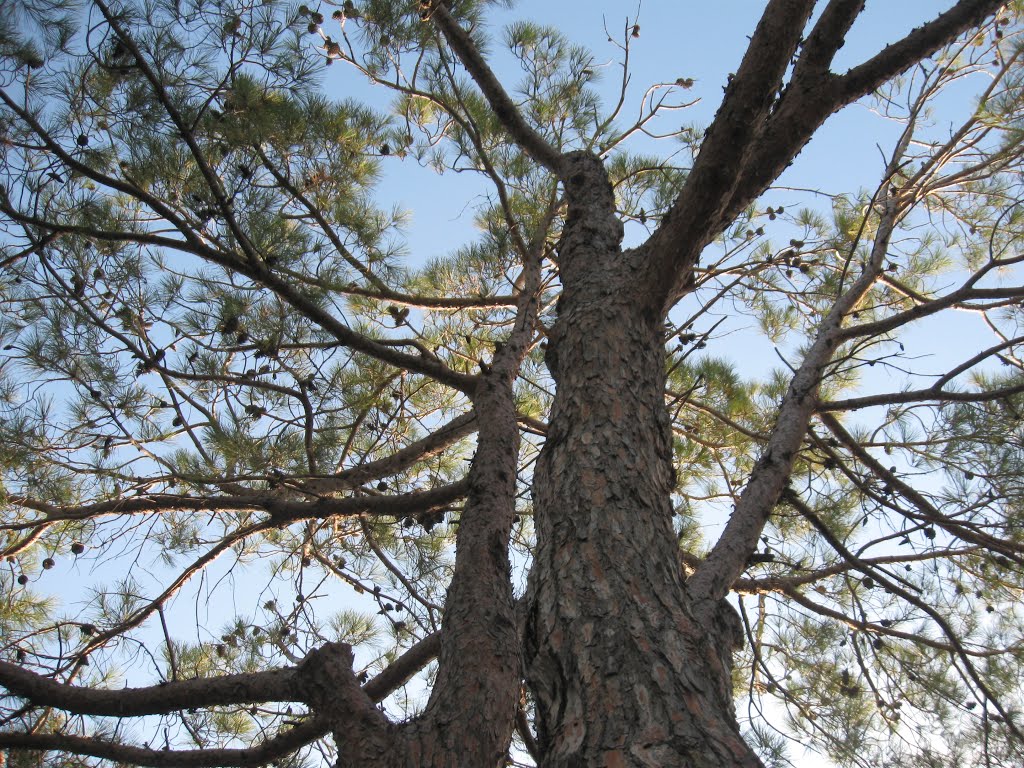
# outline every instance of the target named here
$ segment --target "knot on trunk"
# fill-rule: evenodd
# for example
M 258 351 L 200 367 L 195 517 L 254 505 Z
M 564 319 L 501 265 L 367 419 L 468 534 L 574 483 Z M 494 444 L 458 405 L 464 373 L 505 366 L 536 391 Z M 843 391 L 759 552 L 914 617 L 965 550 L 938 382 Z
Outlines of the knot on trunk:
M 353 669 L 354 657 L 351 645 L 341 642 L 329 642 L 307 654 L 297 667 L 297 699 L 304 701 L 319 715 L 325 718 L 338 744 L 345 744 L 349 761 L 344 764 L 350 768 L 379 767 L 402 761 L 404 755 L 405 741 L 361 687 Z
M 581 150 L 566 154 L 562 180 L 565 188 L 571 210 L 574 203 L 612 214 L 616 212 L 613 188 L 602 160 L 591 152 Z
M 319 648 L 311 650 L 298 665 L 298 677 L 301 685 L 300 698 L 316 709 L 329 709 L 337 706 L 339 695 L 343 692 L 362 691 L 353 671 L 354 656 L 350 644 L 338 642 L 329 642 Z

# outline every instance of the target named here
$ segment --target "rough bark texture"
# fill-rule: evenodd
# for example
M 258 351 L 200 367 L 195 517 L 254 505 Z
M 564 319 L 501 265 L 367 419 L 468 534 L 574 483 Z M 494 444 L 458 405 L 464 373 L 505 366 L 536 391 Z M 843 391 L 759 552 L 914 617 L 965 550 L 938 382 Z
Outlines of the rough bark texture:
M 519 440 L 510 378 L 487 374 L 482 377 L 473 399 L 479 418 L 478 448 L 469 475 L 469 491 L 460 520 L 455 569 L 442 622 L 441 645 L 437 675 L 429 703 L 421 716 L 407 723 L 392 724 L 371 706 L 349 704 L 353 697 L 331 695 L 331 691 L 343 691 L 344 673 L 319 676 L 326 680 L 336 680 L 313 705 L 321 714 L 328 713 L 339 749 L 338 768 L 496 768 L 505 764 L 514 725 L 522 674 L 520 647 L 511 586 L 507 543 L 513 523 L 517 456 Z
M 528 676 L 537 704 L 539 737 L 545 768 L 568 766 L 760 766 L 740 736 L 733 713 L 728 651 L 719 654 L 720 634 L 698 625 L 688 604 L 671 523 L 670 493 L 674 483 L 669 423 L 664 404 L 664 346 L 661 314 L 630 287 L 638 253 L 620 251 L 622 228 L 615 216 L 612 190 L 597 158 L 574 154 L 566 179 L 569 215 L 560 246 L 559 262 L 564 288 L 548 352 L 548 363 L 558 385 L 546 442 L 536 469 L 534 495 L 538 547 L 530 587 L 531 608 L 528 631 Z
M 417 728 L 408 765 L 460 768 L 467 766 L 503 766 L 513 731 L 523 669 L 509 574 L 508 542 L 515 513 L 516 467 L 519 443 L 511 381 L 492 375 L 483 376 L 474 399 L 480 418 L 477 452 L 470 473 L 470 490 L 460 519 L 455 572 L 449 589 L 442 629 L 442 643 L 437 680 L 422 721 L 424 728 Z

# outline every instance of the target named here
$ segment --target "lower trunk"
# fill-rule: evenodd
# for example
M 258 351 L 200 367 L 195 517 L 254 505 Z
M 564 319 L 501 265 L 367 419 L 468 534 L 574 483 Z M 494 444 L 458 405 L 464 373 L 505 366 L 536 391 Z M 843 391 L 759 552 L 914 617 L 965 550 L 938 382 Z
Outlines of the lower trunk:
M 664 345 L 662 321 L 621 288 L 627 253 L 588 254 L 590 283 L 566 286 L 550 341 L 549 364 L 558 385 L 546 441 L 535 471 L 534 505 L 538 545 L 531 577 L 526 676 L 535 699 L 542 768 L 568 766 L 749 767 L 762 765 L 739 735 L 732 704 L 729 636 L 735 637 L 728 606 L 714 613 L 722 626 L 699 626 L 688 599 L 672 524 L 671 493 L 674 483 L 670 430 L 664 399 Z

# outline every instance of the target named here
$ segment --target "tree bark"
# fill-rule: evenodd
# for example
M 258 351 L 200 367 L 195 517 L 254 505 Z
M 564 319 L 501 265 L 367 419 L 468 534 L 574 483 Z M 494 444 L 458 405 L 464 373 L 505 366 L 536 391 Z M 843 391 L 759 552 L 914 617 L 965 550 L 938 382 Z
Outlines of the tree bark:
M 538 546 L 530 582 L 526 673 L 535 699 L 543 768 L 570 766 L 761 766 L 740 735 L 733 711 L 729 659 L 734 626 L 699 626 L 689 603 L 673 532 L 670 494 L 674 486 L 669 418 L 664 404 L 665 356 L 661 313 L 633 277 L 644 252 L 621 250 L 622 227 L 615 215 L 612 190 L 599 159 L 581 153 L 567 157 L 570 168 L 565 177 L 569 211 L 558 255 L 564 289 L 548 348 L 548 364 L 557 384 L 547 439 L 536 468 L 534 494 Z
M 405 723 L 392 723 L 376 710 L 366 693 L 341 695 L 354 685 L 348 654 L 348 667 L 317 653 L 306 676 L 314 709 L 329 720 L 339 752 L 338 768 L 498 768 L 505 765 L 521 689 L 522 667 L 519 636 L 509 572 L 508 542 L 513 522 L 519 439 L 511 377 L 493 372 L 481 376 L 473 398 L 479 421 L 477 449 L 468 479 L 469 487 L 457 535 L 455 569 L 449 589 L 442 623 L 437 676 L 423 714 Z

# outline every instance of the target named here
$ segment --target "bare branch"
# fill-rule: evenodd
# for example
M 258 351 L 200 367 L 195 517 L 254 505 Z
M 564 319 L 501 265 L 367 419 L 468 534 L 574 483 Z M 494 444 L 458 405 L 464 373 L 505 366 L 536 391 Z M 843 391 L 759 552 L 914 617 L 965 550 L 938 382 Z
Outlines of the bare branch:
M 11 497 L 11 501 L 45 514 L 45 521 L 93 519 L 100 516 L 156 513 L 176 511 L 197 511 L 264 510 L 270 514 L 272 525 L 307 519 L 322 519 L 335 516 L 372 514 L 402 517 L 448 506 L 467 492 L 467 481 L 463 480 L 446 486 L 402 495 L 356 496 L 341 499 L 323 496 L 307 501 L 297 501 L 279 493 L 258 493 L 242 496 L 196 497 L 166 494 L 155 494 L 144 497 L 106 501 L 88 505 L 65 507 L 23 497 Z
M 725 206 L 733 195 L 747 161 L 763 128 L 786 70 L 814 5 L 814 0 L 770 0 L 763 13 L 737 72 L 726 87 L 725 97 L 703 141 L 700 152 L 682 190 L 658 228 L 648 241 L 652 262 L 645 282 L 654 289 L 658 310 L 671 305 L 678 298 L 683 284 L 690 282 L 692 269 L 704 245 L 715 235 L 724 220 Z
M 0 661 L 0 683 L 10 693 L 27 699 L 36 705 L 53 707 L 83 715 L 122 717 L 163 714 L 186 708 L 258 703 L 269 701 L 303 701 L 301 692 L 295 684 L 295 674 L 293 669 L 280 669 L 257 673 L 248 673 L 163 683 L 155 686 L 106 690 L 61 684 L 11 663 Z
M 798 60 L 793 79 L 778 102 L 755 149 L 742 171 L 742 179 L 726 209 L 726 221 L 748 205 L 789 165 L 821 124 L 836 111 L 873 91 L 920 60 L 932 54 L 997 11 L 1004 3 L 1000 0 L 961 0 L 954 7 L 913 31 L 900 41 L 887 47 L 876 56 L 841 76 L 823 71 L 820 66 L 822 59 L 829 58 L 826 47 L 808 49 L 812 64 L 803 68 Z M 837 1 L 831 4 L 835 14 L 833 21 L 837 26 L 848 24 L 847 18 L 854 10 L 848 3 Z

